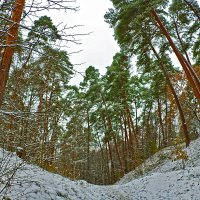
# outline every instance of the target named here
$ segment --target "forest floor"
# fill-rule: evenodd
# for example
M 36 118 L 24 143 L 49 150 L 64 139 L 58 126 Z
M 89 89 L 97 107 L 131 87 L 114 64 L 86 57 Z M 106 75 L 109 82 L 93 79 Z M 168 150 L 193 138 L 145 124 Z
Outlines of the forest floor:
M 189 159 L 184 163 L 180 160 L 173 161 L 167 157 L 171 154 L 172 148 L 167 148 L 157 153 L 135 170 L 125 175 L 119 182 L 114 185 L 106 186 L 99 186 L 90 184 L 85 181 L 72 181 L 59 175 L 51 173 L 33 165 L 26 164 L 14 154 L 1 150 L 0 157 L 0 198 L 8 200 L 88 200 L 159 200 L 200 200 L 200 138 L 191 143 L 191 145 L 186 149 Z

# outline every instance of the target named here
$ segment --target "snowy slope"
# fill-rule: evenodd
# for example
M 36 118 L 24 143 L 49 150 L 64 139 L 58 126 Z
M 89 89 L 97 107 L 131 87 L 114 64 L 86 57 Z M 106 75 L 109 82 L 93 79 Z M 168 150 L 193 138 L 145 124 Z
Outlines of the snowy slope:
M 128 182 L 136 178 L 138 178 L 149 175 L 153 173 L 159 172 L 162 173 L 180 170 L 183 170 L 183 165 L 181 160 L 178 160 L 174 161 L 170 159 L 172 150 L 172 147 L 167 147 L 154 155 L 145 162 L 134 171 L 131 172 L 125 175 L 117 184 L 123 184 Z M 189 157 L 187 161 L 185 162 L 185 166 L 186 170 L 191 167 L 196 167 L 200 166 L 200 138 L 198 138 L 198 139 L 192 142 L 188 148 L 183 148 L 183 150 L 187 152 L 187 154 Z
M 0 193 L 0 197 L 9 200 L 17 199 L 18 200 L 76 200 L 111 200 L 109 199 L 118 200 L 155 200 L 159 199 L 162 200 L 166 199 L 171 200 L 200 200 L 200 138 L 192 143 L 190 147 L 187 150 L 189 155 L 191 156 L 189 160 L 186 164 L 185 170 L 183 170 L 180 161 L 173 162 L 170 160 L 160 162 L 158 158 L 158 154 L 146 162 L 144 166 L 155 166 L 155 163 L 160 163 L 156 168 L 144 173 L 146 176 L 140 176 L 140 178 L 133 180 L 134 172 L 128 174 L 117 184 L 110 186 L 98 186 L 90 184 L 84 181 L 79 181 L 75 182 L 56 174 L 50 173 L 35 166 L 24 163 L 12 153 L 7 156 L 7 164 L 0 162 L 0 192 L 6 185 L 9 186 Z M 3 174 L 7 168 L 16 168 L 21 165 L 14 175 L 12 180 L 8 184 L 8 178 L 12 175 L 11 171 Z M 0 160 L 8 153 L 6 151 L 3 157 L 0 150 Z M 170 149 L 165 149 L 166 154 Z

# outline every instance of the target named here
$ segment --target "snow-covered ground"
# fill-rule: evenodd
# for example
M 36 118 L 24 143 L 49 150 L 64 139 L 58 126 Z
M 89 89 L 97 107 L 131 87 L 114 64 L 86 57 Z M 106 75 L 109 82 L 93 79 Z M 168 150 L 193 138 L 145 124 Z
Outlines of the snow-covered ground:
M 3 155 L 3 150 L 0 151 L 0 159 L 6 161 L 4 157 L 7 155 L 8 163 L 0 161 L 0 195 L 1 199 L 14 200 L 12 199 L 23 200 L 104 200 L 158 200 L 156 199 L 165 200 L 163 199 L 172 200 L 200 200 L 200 139 L 195 140 L 187 150 L 190 159 L 186 162 L 184 170 L 181 161 L 174 161 L 167 159 L 163 159 L 170 153 L 170 147 L 156 154 L 151 158 L 146 161 L 143 165 L 134 172 L 131 172 L 124 176 L 117 184 L 110 186 L 99 186 L 90 184 L 84 181 L 72 181 L 59 175 L 50 173 L 35 166 L 23 163 L 22 161 L 13 154 L 7 154 L 6 151 Z M 12 170 L 6 172 L 6 170 L 11 168 L 16 169 L 14 174 Z M 13 178 L 8 181 L 8 180 L 9 176 Z

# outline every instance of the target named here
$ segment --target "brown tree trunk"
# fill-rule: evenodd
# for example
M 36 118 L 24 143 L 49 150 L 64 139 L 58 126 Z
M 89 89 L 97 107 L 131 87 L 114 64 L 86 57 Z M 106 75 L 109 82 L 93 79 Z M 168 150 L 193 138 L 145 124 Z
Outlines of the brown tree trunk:
M 109 119 L 109 126 L 110 128 L 108 129 L 112 130 L 112 136 L 114 143 L 115 148 L 118 160 L 120 165 L 122 175 L 123 173 L 124 175 L 124 169 L 121 158 L 118 145 L 117 142 L 116 136 L 113 130 L 111 121 Z
M 123 117 L 124 127 L 124 134 L 125 132 L 124 139 L 124 143 L 126 151 L 127 159 L 128 161 L 129 157 L 129 151 L 130 147 L 129 143 L 128 139 L 129 140 L 128 136 L 127 127 L 126 116 Z
M 184 53 L 186 57 L 186 60 L 183 56 L 183 58 L 191 74 L 194 78 L 194 80 L 196 84 L 197 88 L 200 88 L 200 82 L 198 77 L 194 70 L 193 71 L 192 65 L 190 61 L 189 56 L 186 50 L 183 42 L 179 33 L 177 23 L 174 21 L 175 28 L 178 39 L 181 46 L 182 50 Z
M 47 115 L 45 112 L 45 115 L 43 119 L 43 129 L 41 143 L 41 158 L 40 163 L 42 167 L 45 160 L 44 158 L 46 158 L 46 155 L 47 151 L 46 153 L 47 147 L 47 138 L 49 130 L 48 129 L 48 122 L 49 120 Z
M 133 143 L 135 146 L 136 149 L 137 147 L 138 142 L 136 133 L 135 128 L 131 114 L 128 104 L 126 102 L 126 111 L 129 117 L 132 129 L 134 140 L 133 138 Z
M 189 55 L 188 55 L 186 50 L 185 47 L 185 46 L 181 38 L 178 28 L 177 22 L 174 20 L 174 23 L 177 36 L 182 49 L 182 50 L 184 53 L 186 57 L 189 64 L 192 65 L 190 59 L 189 60 Z
M 25 0 L 16 0 L 14 4 L 14 7 L 12 11 L 12 15 L 11 19 L 13 22 L 14 23 L 10 24 L 9 30 L 6 37 L 6 46 L 4 51 L 3 54 L 0 67 L 0 107 L 1 107 L 3 99 L 4 94 L 5 92 L 5 88 L 7 83 L 10 67 L 15 48 L 18 35 L 19 24 L 21 19 L 25 4 Z
M 162 61 L 157 52 L 151 43 L 150 44 L 150 45 L 156 57 L 160 63 L 161 70 L 162 70 L 166 78 L 167 82 L 174 97 L 177 107 L 179 111 L 180 117 L 182 124 L 183 131 L 185 139 L 186 145 L 186 147 L 189 146 L 190 142 L 190 139 L 188 131 L 187 126 L 184 115 L 184 113 L 181 106 L 177 95 L 172 84 L 167 72 L 164 65 L 163 65 Z
M 111 183 L 116 181 L 115 171 L 114 160 L 113 162 L 112 148 L 110 142 L 110 141 L 107 142 L 108 148 L 108 149 L 110 160 L 110 166 L 111 174 L 112 182 Z
M 109 131 L 111 131 L 112 136 L 114 143 L 117 155 L 117 157 L 119 161 L 120 167 L 123 174 L 124 174 L 123 164 L 122 163 L 118 147 L 115 134 L 113 130 L 112 122 L 111 121 L 111 117 L 108 110 L 106 102 L 102 93 L 101 92 L 102 101 L 106 109 L 107 120 L 108 122 L 107 126 Z
M 136 137 L 138 134 L 138 115 L 137 104 L 135 101 L 135 127 Z
M 166 91 L 166 95 L 165 110 L 165 134 L 167 138 L 167 143 L 169 144 L 170 139 L 168 129 L 168 104 L 167 99 L 168 101 L 167 93 Z M 167 87 L 166 90 L 167 92 Z
M 127 118 L 128 132 L 129 141 L 130 147 L 130 153 L 134 153 L 134 148 L 132 134 L 131 128 L 130 121 L 128 114 L 127 113 L 125 117 Z
M 53 128 L 52 133 L 53 131 L 51 138 L 49 142 L 48 153 L 47 151 L 49 163 L 50 165 L 54 164 L 56 156 L 56 143 L 58 139 L 58 134 L 56 129 L 57 129 L 59 121 L 59 116 L 54 116 L 53 119 L 53 126 L 52 130 Z
M 122 147 L 123 157 L 122 155 L 123 160 L 124 172 L 127 173 L 128 171 L 128 167 L 127 162 L 128 158 L 127 155 L 127 151 L 126 140 L 123 127 L 122 120 L 123 116 L 122 118 L 122 113 L 120 116 L 120 127 L 122 135 Z
M 45 83 L 43 81 L 40 83 L 39 94 L 39 102 L 37 110 L 37 123 L 35 128 L 34 139 L 35 141 L 34 142 L 36 146 L 39 146 L 39 144 L 36 144 L 40 141 L 39 137 L 40 139 L 40 132 L 42 123 L 44 119 L 42 117 L 41 119 L 41 114 L 43 110 L 44 106 L 44 101 L 45 87 Z M 42 166 L 44 155 L 44 150 L 45 140 L 44 142 L 45 137 L 45 133 L 43 131 L 42 135 L 43 134 L 41 139 L 40 156 L 40 161 L 39 161 Z
M 160 29 L 167 39 L 174 52 L 178 59 L 184 71 L 185 71 L 186 77 L 190 84 L 193 90 L 195 95 L 199 102 L 200 104 L 200 94 L 199 87 L 198 89 L 189 70 L 187 65 L 186 65 L 185 61 L 174 43 L 171 38 L 169 34 L 163 24 L 161 20 L 154 9 L 153 11 L 152 9 L 151 14 L 154 16 L 155 20 L 159 26 Z
M 161 100 L 159 99 L 157 100 L 158 106 L 158 112 L 160 127 L 163 138 L 163 142 L 164 148 L 167 144 L 167 143 L 164 129 L 162 117 L 162 111 Z
M 104 157 L 104 150 L 101 143 L 100 138 L 98 134 L 98 131 L 96 134 L 97 140 L 101 153 L 101 160 L 103 161 L 102 166 L 103 170 L 102 168 L 102 176 L 103 184 L 107 183 L 106 182 L 106 178 L 109 173 L 109 168 L 107 160 L 108 160 L 106 154 Z M 106 151 L 107 153 L 107 150 Z

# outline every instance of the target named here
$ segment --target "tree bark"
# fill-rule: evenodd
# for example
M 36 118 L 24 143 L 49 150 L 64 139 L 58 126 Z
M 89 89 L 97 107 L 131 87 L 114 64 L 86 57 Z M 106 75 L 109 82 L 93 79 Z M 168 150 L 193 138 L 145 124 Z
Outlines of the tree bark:
M 12 13 L 11 19 L 13 22 L 14 23 L 10 24 L 9 30 L 6 37 L 6 47 L 3 53 L 3 54 L 0 67 L 0 108 L 2 105 L 3 97 L 5 92 L 5 88 L 7 83 L 8 77 L 14 51 L 16 44 L 17 39 L 19 30 L 19 24 L 21 20 L 21 19 L 25 4 L 25 0 L 16 0 L 14 4 L 14 7 Z
M 163 65 L 162 61 L 157 52 L 151 43 L 150 44 L 150 45 L 156 57 L 160 63 L 161 70 L 162 70 L 166 78 L 167 82 L 174 97 L 177 107 L 179 111 L 180 117 L 182 124 L 183 131 L 185 139 L 186 147 L 188 147 L 190 143 L 190 139 L 187 127 L 186 121 L 184 116 L 184 112 L 183 111 L 177 95 L 172 84 L 167 72 L 164 65 Z
M 174 43 L 171 38 L 169 34 L 163 24 L 161 20 L 154 9 L 153 11 L 152 9 L 151 14 L 154 16 L 155 20 L 158 24 L 160 29 L 167 39 L 174 52 L 178 59 L 184 71 L 185 71 L 186 77 L 190 84 L 193 90 L 195 95 L 197 98 L 200 104 L 200 92 L 196 85 L 186 64 L 185 61 Z
M 167 146 L 167 140 L 164 129 L 162 115 L 162 109 L 161 100 L 159 99 L 157 100 L 158 106 L 158 114 L 159 118 L 160 128 L 163 138 L 163 143 L 164 147 Z
M 186 60 L 183 56 L 183 58 L 191 74 L 194 78 L 197 88 L 200 88 L 200 82 L 198 77 L 194 70 L 193 71 L 192 65 L 190 61 L 189 55 L 188 54 L 185 48 L 185 46 L 182 40 L 179 32 L 177 23 L 174 21 L 175 28 L 178 39 L 181 46 L 182 50 L 184 53 L 186 57 Z

